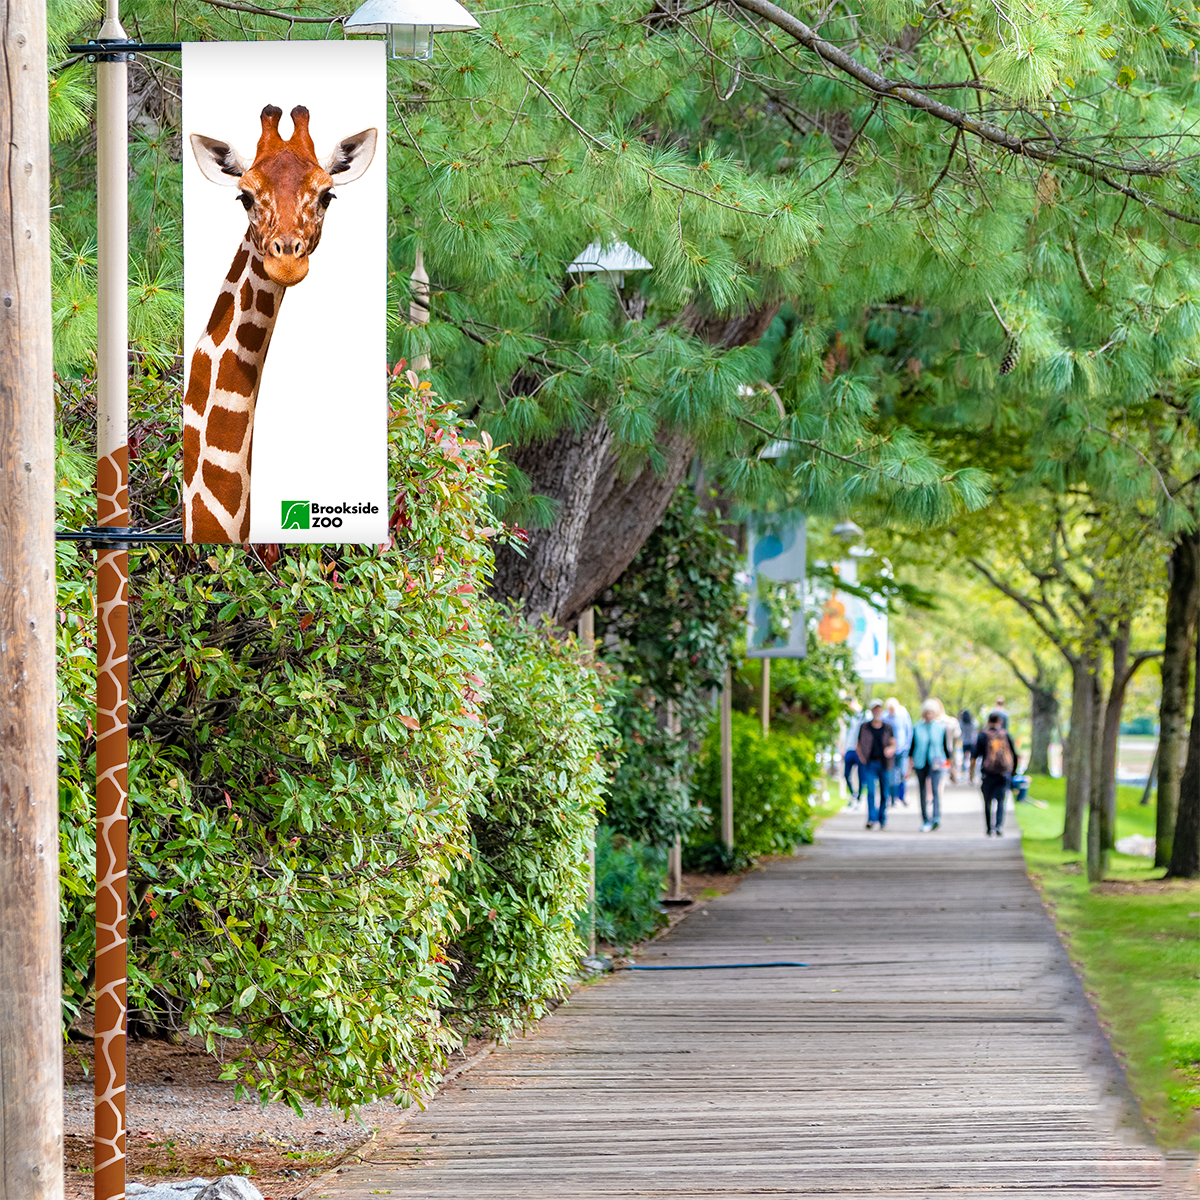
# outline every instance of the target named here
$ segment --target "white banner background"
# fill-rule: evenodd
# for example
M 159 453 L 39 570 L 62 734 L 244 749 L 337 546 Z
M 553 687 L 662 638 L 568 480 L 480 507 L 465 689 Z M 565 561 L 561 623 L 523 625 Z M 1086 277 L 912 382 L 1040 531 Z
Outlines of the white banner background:
M 263 372 L 257 403 L 253 444 L 250 541 L 258 542 L 382 542 L 387 540 L 386 314 L 387 122 L 386 63 L 382 42 L 183 43 L 183 173 L 185 276 L 185 369 L 204 328 L 248 222 L 235 188 L 216 185 L 202 176 L 187 139 L 194 132 L 227 141 L 250 163 L 260 134 L 260 112 L 269 103 L 282 109 L 281 133 L 289 138 L 293 126 L 288 114 L 295 105 L 307 106 L 316 154 L 322 160 L 339 140 L 374 125 L 380 133 L 374 158 L 364 177 L 336 190 L 307 277 L 284 294 Z M 282 530 L 282 501 L 376 506 L 377 513 L 343 515 L 341 528 Z

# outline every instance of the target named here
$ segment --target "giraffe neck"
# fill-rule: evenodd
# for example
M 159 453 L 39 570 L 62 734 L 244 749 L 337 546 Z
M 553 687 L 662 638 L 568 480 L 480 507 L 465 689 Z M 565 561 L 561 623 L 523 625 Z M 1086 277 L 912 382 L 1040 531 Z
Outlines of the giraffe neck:
M 247 230 L 224 281 L 206 328 L 195 347 L 183 409 L 183 488 L 185 540 L 202 543 L 237 543 L 250 539 L 250 474 L 255 405 L 273 329 L 285 289 L 267 278 L 261 255 L 255 250 Z

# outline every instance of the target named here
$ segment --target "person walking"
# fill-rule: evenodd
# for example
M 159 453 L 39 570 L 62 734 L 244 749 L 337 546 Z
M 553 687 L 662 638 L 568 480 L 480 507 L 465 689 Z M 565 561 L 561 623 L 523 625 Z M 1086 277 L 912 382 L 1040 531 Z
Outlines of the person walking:
M 846 734 L 844 742 L 843 764 L 844 776 L 850 802 L 848 808 L 857 809 L 861 803 L 864 785 L 862 766 L 857 753 L 857 741 L 860 725 L 866 718 L 856 700 L 851 700 Z
M 988 716 L 987 726 L 978 734 L 974 756 L 979 765 L 987 836 L 1003 836 L 1006 794 L 1017 765 L 1016 747 L 1011 736 L 1003 723 L 1003 713 L 994 709 Z
M 892 775 L 891 797 L 893 801 L 907 806 L 906 795 L 906 770 L 913 737 L 913 723 L 910 715 L 896 697 L 889 697 L 886 702 L 886 720 L 893 728 L 896 739 L 896 749 Z
M 891 726 L 883 720 L 883 703 L 875 698 L 870 704 L 871 716 L 860 725 L 856 749 L 860 764 L 860 772 L 865 781 L 867 801 L 867 814 L 866 829 L 885 828 L 887 811 L 886 792 L 888 777 L 895 754 L 896 738 Z
M 1006 706 L 1005 697 L 1001 695 L 996 697 L 995 703 L 993 707 L 993 712 L 998 713 L 1001 719 L 1002 726 L 1005 730 L 1009 730 L 1009 714 Z
M 940 792 L 943 770 L 950 765 L 950 748 L 948 742 L 946 725 L 941 718 L 937 702 L 929 698 L 921 705 L 921 719 L 914 728 L 909 771 L 916 771 L 922 818 L 921 832 L 930 832 L 940 827 Z
M 961 730 L 962 740 L 962 758 L 961 769 L 972 783 L 974 779 L 974 751 L 978 730 L 974 715 L 969 708 L 964 708 L 959 715 L 958 719 Z

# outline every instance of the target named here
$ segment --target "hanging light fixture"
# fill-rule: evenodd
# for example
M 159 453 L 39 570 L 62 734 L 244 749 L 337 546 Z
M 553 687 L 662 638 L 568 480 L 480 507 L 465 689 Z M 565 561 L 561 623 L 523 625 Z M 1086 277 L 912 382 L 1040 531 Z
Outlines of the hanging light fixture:
M 434 33 L 479 29 L 479 24 L 457 0 L 366 0 L 345 23 L 346 32 L 353 34 L 386 34 L 389 57 L 396 59 L 425 60 L 431 58 Z
M 568 274 L 598 274 L 613 282 L 619 290 L 624 286 L 624 276 L 626 272 L 652 270 L 652 264 L 636 251 L 623 242 L 615 242 L 605 245 L 597 242 L 589 245 L 566 268 Z

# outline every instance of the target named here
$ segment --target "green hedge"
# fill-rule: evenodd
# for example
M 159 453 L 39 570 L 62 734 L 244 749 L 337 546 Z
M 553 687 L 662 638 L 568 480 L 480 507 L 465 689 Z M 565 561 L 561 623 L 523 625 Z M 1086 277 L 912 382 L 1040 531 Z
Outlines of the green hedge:
M 601 755 L 614 739 L 603 702 L 604 685 L 598 672 L 580 661 L 575 642 L 560 642 L 498 606 L 490 626 L 493 655 L 485 707 L 493 774 L 468 796 L 471 859 L 456 870 L 449 884 L 462 905 L 463 927 L 450 952 L 458 963 L 453 996 L 470 1029 L 485 1025 L 501 1033 L 513 1024 L 543 1015 L 547 998 L 564 994 L 585 948 L 576 930 L 576 915 L 587 908 L 587 857 L 608 779 Z
M 581 839 L 598 802 L 604 729 L 596 675 L 550 644 L 501 621 L 479 597 L 492 563 L 487 495 L 494 482 L 495 454 L 465 437 L 431 393 L 397 381 L 391 395 L 392 544 L 381 547 L 184 547 L 131 553 L 130 1002 L 134 1035 L 189 1029 L 208 1038 L 247 1038 L 226 1072 L 264 1100 L 320 1097 L 343 1108 L 384 1096 L 405 1104 L 429 1092 L 466 1022 L 520 1020 L 558 989 L 577 948 L 570 920 L 581 901 Z M 94 929 L 93 740 L 94 632 L 90 555 L 59 547 L 60 787 L 66 1020 L 90 1004 Z M 132 400 L 134 522 L 158 521 L 179 504 L 175 472 L 178 390 L 141 379 Z M 59 522 L 75 528 L 94 521 L 91 388 L 66 383 L 60 396 Z
M 696 797 L 712 814 L 709 824 L 689 840 L 685 848 L 685 863 L 692 869 L 727 870 L 746 866 L 758 855 L 792 853 L 798 843 L 812 842 L 810 797 L 820 775 L 813 745 L 805 737 L 774 732 L 764 739 L 759 720 L 734 712 L 732 718 L 734 850 L 731 856 L 720 840 L 720 749 L 719 726 L 715 717 L 710 725 L 695 776 Z
M 667 918 L 660 902 L 666 877 L 666 852 L 661 848 L 647 845 L 618 833 L 605 824 L 596 830 L 596 937 L 614 946 L 625 947 L 644 939 L 666 924 Z

